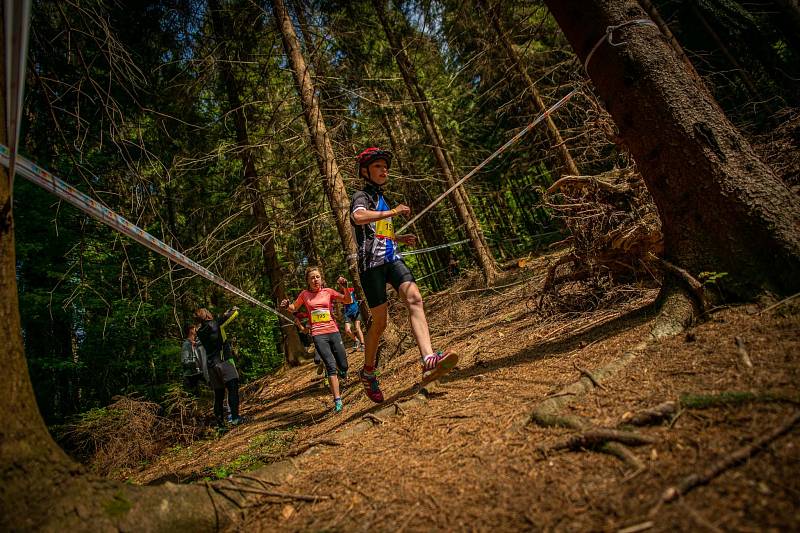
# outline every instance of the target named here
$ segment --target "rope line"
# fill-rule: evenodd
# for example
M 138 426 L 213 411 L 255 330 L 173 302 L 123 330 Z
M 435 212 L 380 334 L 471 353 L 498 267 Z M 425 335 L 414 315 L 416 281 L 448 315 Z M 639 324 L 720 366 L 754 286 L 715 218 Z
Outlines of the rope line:
M 476 173 L 492 160 L 503 152 L 509 147 L 514 144 L 532 129 L 564 104 L 579 91 L 579 88 L 575 88 L 553 105 L 542 113 L 534 120 L 488 157 L 438 197 L 397 231 L 399 235 L 429 210 L 436 205 L 459 186 Z
M 586 57 L 583 66 L 588 76 L 588 67 L 589 63 L 596 51 L 597 51 L 604 41 L 608 42 L 610 46 L 617 47 L 627 43 L 624 41 L 617 43 L 613 43 L 613 32 L 624 27 L 635 25 L 644 25 L 657 26 L 651 19 L 635 19 L 616 25 L 607 26 L 605 33 L 597 42 Z
M 292 324 L 294 322 L 275 309 L 248 294 L 176 250 L 126 219 L 47 171 L 23 157 L 17 156 L 17 172 L 23 177 L 77 208 L 100 222 L 125 235 L 147 248 L 192 271 L 249 302 L 265 309 Z M 0 143 L 0 165 L 9 166 L 11 150 Z
M 421 249 L 404 252 L 398 254 L 401 258 L 406 256 L 426 253 L 437 250 L 451 247 L 468 242 L 469 238 L 455 242 L 443 244 Z

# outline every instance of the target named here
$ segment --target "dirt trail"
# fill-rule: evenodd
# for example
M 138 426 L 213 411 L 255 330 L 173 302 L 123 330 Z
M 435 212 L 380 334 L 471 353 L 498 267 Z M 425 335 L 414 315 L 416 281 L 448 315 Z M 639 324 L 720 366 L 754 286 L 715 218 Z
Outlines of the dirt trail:
M 654 508 L 663 490 L 783 423 L 798 410 L 799 307 L 788 304 L 760 316 L 755 306 L 719 309 L 691 332 L 653 345 L 591 393 L 575 399 L 565 413 L 585 416 L 599 426 L 616 427 L 623 414 L 687 395 L 734 393 L 735 405 L 686 409 L 670 423 L 636 430 L 655 439 L 655 444 L 631 449 L 647 468 L 635 476 L 615 457 L 591 451 L 541 453 L 538 448 L 575 432 L 520 424 L 539 401 L 582 377 L 575 365 L 591 371 L 607 365 L 646 336 L 656 290 L 629 288 L 629 296 L 592 312 L 565 313 L 544 321 L 527 297 L 541 284 L 545 257 L 508 276 L 505 289 L 472 292 L 464 283 L 448 297 L 438 294 L 426 300 L 435 346 L 451 346 L 463 356 L 456 370 L 430 390 L 426 400 L 403 404 L 402 410 L 365 419 L 387 405 L 415 397 L 420 374 L 417 353 L 407 338 L 396 355 L 383 361 L 381 381 L 387 400 L 383 407 L 370 403 L 353 380 L 345 395 L 345 412 L 339 416 L 330 415 L 330 400 L 310 365 L 249 385 L 243 404 L 251 422 L 221 437 L 164 455 L 131 478 L 139 483 L 196 479 L 282 459 L 285 453 L 313 440 L 332 440 L 292 459 L 295 469 L 275 491 L 333 497 L 315 502 L 266 500 L 248 511 L 241 529 L 294 531 L 567 530 L 708 530 L 800 530 L 800 475 L 797 429 L 767 446 L 761 453 L 673 503 Z M 734 342 L 736 335 L 743 339 L 754 367 L 745 366 Z M 349 353 L 352 374 L 364 363 L 360 353 Z

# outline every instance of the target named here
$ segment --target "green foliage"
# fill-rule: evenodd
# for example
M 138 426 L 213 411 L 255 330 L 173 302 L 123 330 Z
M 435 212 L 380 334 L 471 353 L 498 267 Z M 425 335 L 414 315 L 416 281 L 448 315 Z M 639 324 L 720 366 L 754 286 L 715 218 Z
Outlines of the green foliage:
M 110 516 L 116 518 L 126 514 L 132 507 L 132 503 L 126 498 L 122 492 L 116 492 L 112 499 L 104 503 L 103 507 L 106 513 Z
M 277 317 L 273 314 L 260 308 L 248 308 L 247 313 L 242 313 L 235 323 L 235 329 L 232 328 L 237 348 L 238 356 L 237 367 L 241 375 L 248 381 L 268 374 L 280 368 L 283 364 L 283 356 L 277 350 L 276 328 L 280 326 Z
M 700 272 L 698 276 L 703 286 L 716 285 L 718 281 L 729 274 L 726 272 L 707 272 L 703 271 L 705 272 Z

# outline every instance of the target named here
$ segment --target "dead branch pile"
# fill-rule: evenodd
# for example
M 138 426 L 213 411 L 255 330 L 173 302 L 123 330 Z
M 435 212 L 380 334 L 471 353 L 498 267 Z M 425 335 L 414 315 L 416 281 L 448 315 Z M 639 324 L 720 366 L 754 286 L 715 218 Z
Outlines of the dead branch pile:
M 63 438 L 67 448 L 98 474 L 109 475 L 121 469 L 134 467 L 157 456 L 167 447 L 191 442 L 203 429 L 202 422 L 189 404 L 191 399 L 176 386 L 170 393 L 166 416 L 160 415 L 161 405 L 131 396 L 116 396 L 112 404 L 106 407 L 93 409 L 80 415 L 74 423 L 67 425 Z
M 625 283 L 633 283 L 643 279 L 654 281 L 658 266 L 654 264 L 652 254 L 659 255 L 663 249 L 663 238 L 657 211 L 640 175 L 631 169 L 618 169 L 594 176 L 565 176 L 552 185 L 545 193 L 544 202 L 564 223 L 571 235 L 564 243 L 571 243 L 571 249 L 551 266 L 544 284 L 540 308 L 546 296 L 559 300 L 558 287 L 573 281 L 592 288 L 593 300 L 607 298 L 614 288 Z

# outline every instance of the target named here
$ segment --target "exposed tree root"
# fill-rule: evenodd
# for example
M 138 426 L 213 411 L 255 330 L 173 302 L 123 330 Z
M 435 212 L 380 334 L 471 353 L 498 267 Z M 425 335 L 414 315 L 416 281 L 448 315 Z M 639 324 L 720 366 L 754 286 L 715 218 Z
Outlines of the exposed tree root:
M 605 387 L 600 383 L 597 380 L 591 372 L 577 365 L 577 363 L 573 362 L 574 368 L 578 371 L 584 376 L 591 381 L 594 387 L 604 389 Z
M 666 401 L 654 407 L 636 412 L 630 412 L 624 413 L 619 425 L 627 425 L 640 426 L 655 425 L 673 417 L 679 412 L 680 406 L 679 402 L 673 401 Z
M 595 427 L 589 420 L 573 415 L 562 414 L 562 409 L 578 398 L 600 386 L 602 381 L 615 374 L 637 357 L 652 343 L 669 336 L 682 332 L 695 316 L 695 307 L 686 290 L 675 284 L 669 283 L 663 287 L 659 299 L 660 313 L 654 321 L 648 338 L 622 354 L 622 356 L 609 364 L 592 372 L 582 371 L 582 378 L 543 400 L 535 407 L 525 422 L 525 426 L 531 422 L 544 427 L 565 427 L 581 431 L 584 435 L 592 433 L 598 437 L 605 434 L 608 438 L 593 441 L 593 449 L 613 455 L 631 467 L 636 475 L 646 467 L 619 439 L 610 438 L 612 430 Z M 582 436 L 571 437 L 578 442 Z
M 618 426 L 644 426 L 660 424 L 667 420 L 673 421 L 683 409 L 703 409 L 735 406 L 752 403 L 784 402 L 794 404 L 800 404 L 800 399 L 766 392 L 762 393 L 728 391 L 717 394 L 687 394 L 682 396 L 676 401 L 667 401 L 650 408 L 634 412 L 627 412 L 622 416 Z
M 714 462 L 701 472 L 688 475 L 677 484 L 668 488 L 662 493 L 659 503 L 668 503 L 686 494 L 695 488 L 707 484 L 722 473 L 752 457 L 764 449 L 768 444 L 791 431 L 800 421 L 800 412 L 795 412 L 784 424 L 749 444 L 736 450 L 728 455 Z M 650 513 L 658 512 L 659 504 Z
M 774 394 L 769 392 L 757 393 L 746 391 L 727 391 L 717 394 L 685 394 L 679 399 L 680 407 L 684 409 L 701 409 L 734 406 L 751 403 L 783 402 L 787 403 L 796 404 L 800 403 L 800 398 L 787 396 L 782 394 Z
M 342 443 L 334 439 L 325 438 L 321 439 L 315 439 L 293 448 L 281 456 L 284 457 L 294 457 L 302 454 L 312 448 L 320 446 L 341 446 Z
M 683 282 L 691 292 L 700 308 L 701 313 L 706 311 L 707 304 L 704 287 L 698 280 L 687 271 L 656 255 L 651 252 L 648 254 L 652 258 L 657 260 L 664 268 Z
M 637 446 L 656 443 L 654 438 L 631 432 L 612 429 L 599 428 L 589 430 L 580 434 L 574 435 L 550 445 L 544 446 L 540 446 L 540 450 L 545 453 L 565 449 L 573 450 L 588 449 L 592 449 L 611 441 L 631 446 Z

